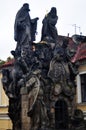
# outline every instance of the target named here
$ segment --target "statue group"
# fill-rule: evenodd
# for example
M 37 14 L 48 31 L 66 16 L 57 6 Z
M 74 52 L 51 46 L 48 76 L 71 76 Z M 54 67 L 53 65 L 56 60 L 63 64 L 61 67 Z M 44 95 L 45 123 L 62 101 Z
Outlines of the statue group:
M 78 73 L 78 63 L 73 63 L 71 62 L 71 58 L 68 52 L 68 38 L 64 38 L 62 45 L 59 44 L 58 39 L 58 32 L 56 28 L 56 24 L 58 19 L 57 13 L 57 9 L 54 7 L 52 7 L 49 13 L 44 17 L 43 22 L 41 39 L 39 43 L 34 43 L 37 29 L 37 22 L 39 18 L 37 17 L 33 19 L 30 18 L 29 11 L 30 11 L 28 2 L 27 4 L 26 2 L 18 12 L 15 19 L 14 30 L 14 38 L 17 43 L 16 48 L 16 49 L 11 51 L 11 53 L 14 57 L 14 64 L 12 68 L 8 69 L 3 69 L 2 72 L 3 77 L 2 80 L 4 90 L 9 99 L 9 105 L 8 114 L 13 124 L 13 130 L 60 130 L 77 129 L 78 127 L 78 130 L 84 129 L 84 120 L 82 111 L 76 109 L 75 99 L 76 89 L 75 77 Z M 22 106 L 23 102 L 23 94 L 24 92 L 27 96 L 27 103 L 26 108 L 27 106 L 27 111 L 26 116 L 30 118 L 27 119 L 30 121 L 30 127 L 26 128 L 22 127 L 25 120 L 25 118 L 23 122 L 22 112 L 24 106 Z

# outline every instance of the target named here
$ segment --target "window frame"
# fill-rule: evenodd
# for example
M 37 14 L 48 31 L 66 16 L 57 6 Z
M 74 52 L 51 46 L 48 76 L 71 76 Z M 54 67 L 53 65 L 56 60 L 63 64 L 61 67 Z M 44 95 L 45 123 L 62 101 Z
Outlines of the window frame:
M 79 73 L 76 77 L 76 79 L 77 83 L 76 81 L 77 87 L 77 103 L 82 103 L 82 104 L 86 103 L 86 102 L 82 102 L 82 98 L 81 85 L 81 80 L 80 75 L 85 74 L 86 74 L 86 71 L 81 71 L 83 72 L 79 72 Z

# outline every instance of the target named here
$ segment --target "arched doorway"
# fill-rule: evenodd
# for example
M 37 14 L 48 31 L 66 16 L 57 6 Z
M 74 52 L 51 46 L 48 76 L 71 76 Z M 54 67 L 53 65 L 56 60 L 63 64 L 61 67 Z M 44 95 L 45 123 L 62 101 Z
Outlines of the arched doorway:
M 61 129 L 67 129 L 68 127 L 68 108 L 67 103 L 63 100 L 58 100 L 55 104 L 55 128 L 63 130 Z

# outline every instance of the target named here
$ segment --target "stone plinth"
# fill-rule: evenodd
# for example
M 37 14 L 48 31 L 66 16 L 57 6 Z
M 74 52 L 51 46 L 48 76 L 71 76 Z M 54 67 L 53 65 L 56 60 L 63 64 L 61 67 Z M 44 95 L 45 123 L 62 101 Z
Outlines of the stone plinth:
M 28 108 L 28 94 L 27 87 L 26 89 L 25 87 L 21 89 L 21 108 L 22 106 L 21 111 L 21 118 L 22 122 L 21 120 L 22 123 L 21 128 L 22 126 L 21 130 L 30 130 L 30 117 L 27 116 Z

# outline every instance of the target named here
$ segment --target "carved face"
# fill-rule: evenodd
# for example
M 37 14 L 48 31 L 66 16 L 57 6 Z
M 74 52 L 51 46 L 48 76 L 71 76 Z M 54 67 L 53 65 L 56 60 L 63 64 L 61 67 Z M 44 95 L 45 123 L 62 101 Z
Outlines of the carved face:
M 29 6 L 29 5 L 30 4 L 27 3 L 23 4 L 24 9 L 28 11 L 30 11 Z
M 52 7 L 50 12 L 52 17 L 56 17 L 57 13 L 57 11 L 55 7 Z

